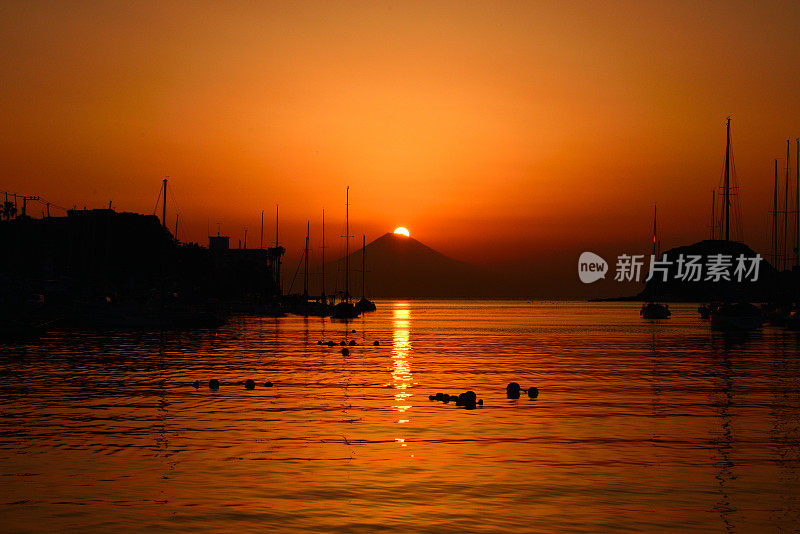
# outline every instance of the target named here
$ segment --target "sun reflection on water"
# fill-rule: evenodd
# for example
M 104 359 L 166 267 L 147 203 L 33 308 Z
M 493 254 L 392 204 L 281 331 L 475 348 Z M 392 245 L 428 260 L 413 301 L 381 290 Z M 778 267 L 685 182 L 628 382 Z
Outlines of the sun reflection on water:
M 392 353 L 393 365 L 392 376 L 396 392 L 394 409 L 402 413 L 412 407 L 409 400 L 412 394 L 406 390 L 412 385 L 413 378 L 408 358 L 411 347 L 409 338 L 410 314 L 408 303 L 402 302 L 395 302 L 393 312 L 393 344 Z M 398 422 L 408 423 L 408 419 L 402 419 Z

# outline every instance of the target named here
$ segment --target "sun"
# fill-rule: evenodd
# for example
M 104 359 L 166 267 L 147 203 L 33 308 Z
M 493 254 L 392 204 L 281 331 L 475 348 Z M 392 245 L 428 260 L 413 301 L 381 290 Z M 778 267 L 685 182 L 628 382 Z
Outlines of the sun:
M 399 227 L 394 230 L 394 234 L 405 235 L 403 236 L 410 237 L 410 234 L 408 230 L 404 227 Z

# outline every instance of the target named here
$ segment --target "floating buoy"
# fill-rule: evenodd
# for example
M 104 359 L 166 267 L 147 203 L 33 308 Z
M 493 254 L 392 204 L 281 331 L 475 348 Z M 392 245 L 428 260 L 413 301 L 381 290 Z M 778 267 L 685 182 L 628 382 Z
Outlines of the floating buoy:
M 356 341 L 354 340 L 350 340 L 349 345 L 350 346 L 356 346 Z
M 379 340 L 378 342 L 377 340 L 373 342 L 373 346 L 378 346 L 380 345 Z
M 208 387 L 213 390 L 215 390 L 219 389 L 220 385 L 220 384 L 219 380 L 215 379 L 211 379 L 210 381 L 209 379 Z
M 345 347 L 341 349 L 341 354 L 345 356 L 349 355 L 349 349 Z
M 255 382 L 251 379 L 249 379 L 245 381 L 245 389 L 250 390 L 256 389 L 255 388 Z
M 539 392 L 538 388 L 534 387 L 530 387 L 527 392 L 529 397 L 529 398 L 533 399 L 538 397 Z
M 268 381 L 263 385 L 266 387 L 272 387 L 273 385 L 274 384 L 270 381 Z
M 520 392 L 521 388 L 519 384 L 515 382 L 512 382 L 507 385 L 506 389 L 507 393 L 507 398 L 512 399 L 518 399 L 520 396 Z

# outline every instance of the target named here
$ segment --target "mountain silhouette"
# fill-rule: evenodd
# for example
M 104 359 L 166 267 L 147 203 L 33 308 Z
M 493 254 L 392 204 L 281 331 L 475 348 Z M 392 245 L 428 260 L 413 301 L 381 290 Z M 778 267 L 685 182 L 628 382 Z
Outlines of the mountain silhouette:
M 500 290 L 497 283 L 497 277 L 489 270 L 461 261 L 450 258 L 413 238 L 391 233 L 387 233 L 366 245 L 366 297 L 402 297 L 417 298 L 428 297 L 443 298 L 496 296 L 510 293 L 512 289 Z M 350 254 L 350 294 L 359 297 L 362 291 L 361 274 L 363 248 Z M 329 275 L 328 284 L 341 291 L 344 286 L 345 257 L 326 264 L 326 271 Z

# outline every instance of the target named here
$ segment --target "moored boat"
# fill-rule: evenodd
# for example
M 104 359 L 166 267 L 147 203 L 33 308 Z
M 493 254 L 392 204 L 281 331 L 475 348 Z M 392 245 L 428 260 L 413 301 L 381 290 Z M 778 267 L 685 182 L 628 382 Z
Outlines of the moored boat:
M 711 328 L 717 330 L 740 331 L 753 330 L 757 329 L 763 324 L 764 318 L 760 309 L 752 304 L 748 303 L 727 303 L 721 305 L 710 313 Z

